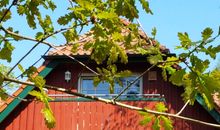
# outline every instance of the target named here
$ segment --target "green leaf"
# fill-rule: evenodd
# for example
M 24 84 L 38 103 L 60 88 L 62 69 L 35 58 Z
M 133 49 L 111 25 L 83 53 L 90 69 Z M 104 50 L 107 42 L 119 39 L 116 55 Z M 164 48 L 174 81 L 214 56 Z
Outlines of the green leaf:
M 163 126 L 165 129 L 166 130 L 173 130 L 172 120 L 167 117 L 163 116 L 160 116 L 161 121 L 163 121 Z
M 209 28 L 204 29 L 202 33 L 203 42 L 204 41 L 205 41 L 210 38 L 213 33 L 213 30 L 212 29 L 208 27 Z
M 55 122 L 56 124 L 55 118 L 52 111 L 50 110 L 52 109 L 47 108 L 43 108 L 41 112 L 43 113 L 47 127 L 50 128 L 54 128 L 55 126 Z
M 37 32 L 35 38 L 38 40 L 42 40 L 44 37 L 44 33 L 40 32 Z
M 149 6 L 149 2 L 146 0 L 139 0 L 142 5 L 143 9 L 147 12 L 146 13 L 152 14 L 153 16 L 153 13 L 150 8 Z
M 148 116 L 144 116 L 144 119 L 139 122 L 139 124 L 143 126 L 146 125 L 152 121 L 152 118 L 155 116 L 149 115 Z
M 37 98 L 38 100 L 43 101 L 44 101 L 44 97 L 42 93 L 38 91 L 34 90 L 33 90 L 29 92 L 29 94 Z
M 1 87 L 4 81 L 4 76 L 0 71 L 0 85 Z
M 192 105 L 194 104 L 197 93 L 198 92 L 194 89 L 197 87 L 196 84 L 196 78 L 197 76 L 193 73 L 191 72 L 188 77 L 187 75 L 186 77 L 183 81 L 184 87 L 184 93 L 180 96 L 182 96 L 184 101 L 187 102 L 189 100 L 191 105 Z
M 4 16 L 4 19 L 2 20 L 4 22 L 8 20 L 11 19 L 11 11 L 10 10 L 8 11 L 7 9 L 2 9 L 2 10 L 0 10 L 0 18 L 2 18 Z M 5 15 L 6 12 L 8 13 Z M 5 16 L 4 16 L 5 15 Z
M 212 102 L 213 99 L 211 95 L 207 92 L 205 93 L 207 94 L 203 93 L 201 94 L 208 109 L 211 110 L 213 109 L 214 105 L 213 100 Z
M 182 70 L 179 70 L 175 72 L 170 76 L 169 81 L 173 84 L 177 86 L 182 86 L 183 84 L 183 76 L 186 74 L 185 69 L 180 69 Z
M 97 14 L 97 18 L 102 19 L 109 19 L 107 20 L 112 19 L 118 18 L 118 15 L 114 12 L 113 11 L 113 10 L 109 12 L 103 11 Z
M 114 63 L 118 60 L 118 56 L 119 54 L 116 47 L 112 47 L 110 50 L 110 52 L 108 60 L 108 64 L 110 64 Z
M 162 56 L 159 54 L 157 55 L 151 55 L 147 57 L 148 61 L 150 64 L 154 64 L 154 65 L 158 63 L 158 62 L 162 60 Z
M 211 44 L 207 49 L 205 48 L 201 49 L 202 52 L 205 52 L 205 54 L 210 56 L 211 58 L 216 59 L 216 54 L 220 52 L 220 45 L 219 45 L 215 47 L 214 48 Z
M 25 71 L 21 64 L 18 64 L 18 67 L 21 72 L 24 73 Z
M 120 71 L 119 73 L 115 74 L 115 77 L 119 77 L 117 78 L 122 77 L 128 77 L 132 75 L 132 72 L 128 70 L 123 70 L 125 71 Z
M 156 37 L 156 35 L 157 31 L 155 27 L 153 28 L 151 33 L 154 38 Z
M 5 101 L 8 97 L 8 95 L 6 93 L 5 89 L 1 88 L 0 89 L 0 96 L 1 100 Z
M 77 33 L 75 29 L 71 29 L 63 33 L 64 36 L 67 42 L 69 43 L 76 40 L 78 37 Z
M 186 49 L 189 49 L 192 45 L 192 44 L 191 40 L 186 32 L 184 33 L 180 33 L 179 31 L 178 35 L 179 39 L 181 42 L 182 47 Z
M 59 23 L 57 24 L 64 25 L 65 25 L 69 23 L 72 19 L 73 13 L 69 13 L 69 14 L 64 15 L 66 16 L 60 16 L 62 17 L 58 18 L 57 22 Z
M 162 69 L 162 76 L 165 81 L 167 81 L 167 74 L 166 69 Z
M 164 104 L 165 103 L 159 102 L 161 103 L 157 103 L 155 106 L 156 111 L 161 112 L 166 112 L 168 110 Z
M 8 61 L 6 62 L 11 62 L 11 58 L 12 52 L 14 49 L 15 48 L 11 45 L 12 44 L 7 41 L 5 41 L 4 46 L 0 51 L 0 59 L 3 59 Z
M 48 1 L 48 4 L 52 11 L 54 11 L 57 7 L 53 1 Z
M 41 88 L 45 85 L 46 81 L 42 78 L 44 77 L 38 76 L 37 76 L 33 78 L 32 79 L 31 81 L 35 83 L 36 87 Z
M 160 123 L 160 119 L 157 117 L 154 122 L 153 127 L 152 125 L 153 130 L 160 130 L 161 126 Z
M 26 70 L 25 71 L 23 74 L 24 75 L 28 75 L 26 76 L 30 77 L 37 72 L 37 68 L 33 66 L 30 67 Z
M 93 79 L 93 83 L 96 88 L 98 85 L 101 81 L 102 80 L 98 77 L 94 77 Z
M 220 77 L 215 77 L 212 75 L 204 75 L 201 77 L 203 81 L 206 88 L 212 93 L 219 92 L 220 90 L 220 80 L 218 78 Z
M 19 15 L 23 15 L 25 12 L 25 7 L 21 5 L 20 4 L 17 8 L 17 11 Z
M 1 0 L 0 3 L 0 7 L 5 7 L 9 4 L 9 0 Z
M 72 53 L 76 53 L 78 51 L 80 44 L 78 43 L 76 43 L 72 45 L 71 53 L 72 51 Z

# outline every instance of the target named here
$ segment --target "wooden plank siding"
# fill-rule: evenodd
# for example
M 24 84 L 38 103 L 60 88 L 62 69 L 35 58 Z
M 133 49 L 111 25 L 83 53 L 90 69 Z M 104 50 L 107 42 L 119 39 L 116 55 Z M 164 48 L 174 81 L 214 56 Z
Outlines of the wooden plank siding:
M 151 130 L 152 123 L 144 127 L 139 125 L 139 122 L 142 117 L 135 111 L 129 110 L 129 109 L 94 101 L 88 101 L 66 100 L 64 101 L 58 101 L 50 102 L 52 110 L 54 112 L 57 124 L 54 130 Z M 42 104 L 33 100 L 32 102 L 23 102 L 19 104 L 16 108 L 0 125 L 0 130 L 48 130 L 45 125 L 41 112 Z M 157 81 L 147 81 L 148 77 L 146 73 L 143 78 L 143 94 L 159 94 L 164 95 L 165 103 L 168 108 L 170 113 L 177 113 L 181 109 L 184 104 L 182 100 L 181 94 L 184 90 L 180 87 L 172 86 L 169 82 L 166 82 L 162 79 L 160 70 L 157 68 L 152 69 L 157 71 Z M 83 69 L 80 65 L 70 62 L 58 65 L 55 69 L 45 77 L 47 84 L 52 85 L 59 86 L 73 91 L 77 91 L 78 85 L 78 80 L 81 73 L 90 73 L 85 69 Z M 216 122 L 202 106 L 197 103 L 193 106 L 187 106 L 181 115 L 190 117 L 209 122 L 216 123 Z M 179 130 L 214 130 L 214 128 L 181 120 L 177 119 L 173 119 L 174 121 L 174 129 Z M 144 62 L 133 62 L 126 65 L 119 65 L 119 69 L 129 69 L 137 73 L 143 72 L 149 65 Z M 143 107 L 153 108 L 155 104 L 160 101 L 151 100 L 133 101 L 122 101 L 125 103 L 136 106 Z M 72 74 L 72 78 L 69 83 L 65 82 L 64 77 L 64 71 L 69 70 Z M 63 94 L 62 92 L 58 92 L 53 90 L 49 90 L 47 94 Z M 94 68 L 97 66 L 93 64 L 89 64 L 90 68 Z M 60 97 L 64 99 L 71 97 Z

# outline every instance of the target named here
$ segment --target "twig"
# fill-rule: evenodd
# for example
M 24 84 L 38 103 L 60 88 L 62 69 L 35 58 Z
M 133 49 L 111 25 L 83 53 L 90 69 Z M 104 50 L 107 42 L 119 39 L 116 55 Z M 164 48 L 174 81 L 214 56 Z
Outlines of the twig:
M 128 89 L 138 80 L 146 73 L 154 67 L 157 66 L 155 64 L 151 66 L 141 74 L 137 77 L 134 81 L 130 82 L 130 84 L 119 93 L 116 97 L 111 100 L 115 101 L 116 100 Z
M 152 114 L 161 115 L 176 118 L 180 119 L 197 123 L 214 127 L 216 127 L 220 128 L 220 125 L 218 124 L 211 123 L 195 119 L 189 117 L 181 116 L 174 114 L 162 112 L 155 111 L 153 110 L 145 109 L 143 108 L 130 105 L 115 101 L 94 96 L 92 96 L 76 92 L 74 92 L 70 90 L 62 88 L 56 87 L 58 86 L 45 85 L 45 88 L 54 90 L 63 92 L 69 94 L 77 96 L 94 100 L 102 102 L 109 104 L 110 104 L 123 107 L 124 108 L 126 108 L 137 111 L 141 111 L 146 112 Z M 35 84 L 31 82 L 25 82 L 14 79 L 9 78 L 5 77 L 4 80 L 7 81 L 15 82 L 21 84 L 27 85 L 35 87 Z
M 189 100 L 188 100 L 181 109 L 177 114 L 176 112 L 176 115 L 180 115 L 189 103 L 191 101 Z
M 144 33 L 147 38 L 147 42 L 149 42 L 151 46 L 152 45 L 153 45 L 152 41 L 148 38 L 147 34 L 144 30 L 142 25 L 139 20 L 140 19 L 136 19 L 141 29 Z
M 42 58 L 41 56 L 38 60 L 33 63 L 30 67 L 33 66 L 39 62 Z M 45 52 L 43 55 L 47 55 L 46 54 L 51 48 L 50 46 Z M 25 72 L 22 73 L 15 78 L 17 79 L 22 76 Z M 11 83 L 12 82 L 9 82 L 7 83 L 2 87 L 4 87 Z
M 20 59 L 7 73 L 7 76 L 11 73 L 18 64 L 26 57 L 40 44 L 40 41 L 34 45 L 25 55 L 21 58 Z

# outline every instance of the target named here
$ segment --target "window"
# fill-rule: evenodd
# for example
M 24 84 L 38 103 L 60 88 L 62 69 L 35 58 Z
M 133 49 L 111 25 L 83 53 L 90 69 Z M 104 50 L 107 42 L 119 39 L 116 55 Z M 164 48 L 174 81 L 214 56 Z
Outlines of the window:
M 129 77 L 125 78 L 121 78 L 120 80 L 122 84 L 122 86 L 121 86 L 117 83 L 115 83 L 114 90 L 114 94 L 110 94 L 109 89 L 109 84 L 106 82 L 102 82 L 96 87 L 94 87 L 93 82 L 93 76 L 83 76 L 80 78 L 79 91 L 80 92 L 84 94 L 88 94 L 92 95 L 108 97 L 109 96 L 114 96 L 121 92 L 124 88 L 137 78 L 138 77 L 134 75 L 134 76 Z M 123 96 L 130 96 L 135 95 L 142 94 L 142 79 L 138 79 L 127 91 L 123 93 Z

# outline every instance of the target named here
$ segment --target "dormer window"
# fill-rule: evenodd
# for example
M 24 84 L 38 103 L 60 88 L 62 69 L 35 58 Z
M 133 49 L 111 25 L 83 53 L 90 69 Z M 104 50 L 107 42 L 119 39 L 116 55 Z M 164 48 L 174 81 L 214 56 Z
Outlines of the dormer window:
M 92 95 L 104 97 L 111 97 L 115 96 L 119 93 L 128 85 L 138 77 L 134 75 L 129 77 L 123 78 L 120 79 L 121 83 L 122 86 L 121 86 L 117 83 L 115 83 L 114 89 L 114 93 L 112 94 L 110 94 L 109 88 L 109 84 L 106 82 L 102 82 L 96 87 L 94 87 L 93 82 L 93 76 L 88 76 L 84 75 L 86 76 L 81 76 L 80 81 L 79 87 L 78 90 L 80 93 Z M 122 97 L 131 97 L 135 96 L 136 97 L 141 94 L 142 94 L 142 78 L 137 81 L 124 93 L 123 93 Z

